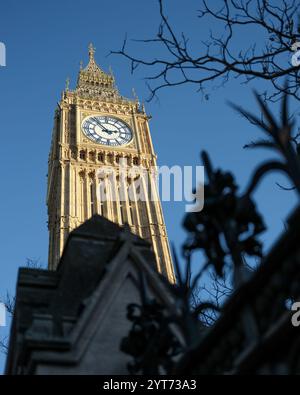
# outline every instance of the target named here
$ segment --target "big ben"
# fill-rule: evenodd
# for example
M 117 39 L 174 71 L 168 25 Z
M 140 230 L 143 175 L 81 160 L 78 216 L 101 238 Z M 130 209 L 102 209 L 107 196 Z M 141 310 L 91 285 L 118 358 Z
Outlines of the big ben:
M 89 44 L 89 61 L 86 67 L 80 67 L 76 88 L 72 91 L 67 84 L 55 113 L 51 146 L 49 158 L 47 203 L 48 209 L 49 244 L 49 270 L 55 270 L 62 254 L 64 246 L 70 232 L 95 214 L 101 215 L 121 226 L 128 224 L 132 232 L 147 240 L 151 244 L 156 258 L 157 270 L 168 278 L 170 282 L 174 282 L 174 275 L 165 223 L 159 198 L 153 198 L 153 194 L 158 197 L 157 186 L 153 181 L 152 172 L 157 166 L 149 126 L 149 118 L 136 99 L 131 100 L 121 96 L 116 86 L 112 73 L 105 73 L 95 62 L 95 48 Z M 129 190 L 136 177 L 119 177 L 120 163 L 125 163 L 128 168 L 142 167 L 144 171 L 138 176 L 140 188 L 144 188 L 145 200 L 134 193 L 129 198 Z M 108 168 L 115 169 L 117 176 L 113 178 L 104 176 L 101 170 Z M 101 185 L 105 185 L 107 195 L 104 200 L 98 192 Z M 121 186 L 125 197 L 121 198 Z

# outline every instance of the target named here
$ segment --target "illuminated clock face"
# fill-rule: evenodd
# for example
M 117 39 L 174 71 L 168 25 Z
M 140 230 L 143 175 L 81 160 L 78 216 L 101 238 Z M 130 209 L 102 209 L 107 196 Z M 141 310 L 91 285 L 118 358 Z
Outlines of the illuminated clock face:
M 132 139 L 132 132 L 128 125 L 118 119 L 112 117 L 106 116 L 92 116 L 83 120 L 82 127 L 83 133 L 90 139 L 99 144 L 110 146 L 120 146 L 128 144 Z

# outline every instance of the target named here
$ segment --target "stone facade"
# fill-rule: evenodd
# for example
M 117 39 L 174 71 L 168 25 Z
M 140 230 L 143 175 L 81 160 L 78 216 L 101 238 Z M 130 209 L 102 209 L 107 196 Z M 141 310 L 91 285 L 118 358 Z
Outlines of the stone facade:
M 9 375 L 94 374 L 128 374 L 127 366 L 131 358 L 120 350 L 121 341 L 128 334 L 131 324 L 126 315 L 129 303 L 140 303 L 140 280 L 141 274 L 147 284 L 147 291 L 150 297 L 166 305 L 166 308 L 177 308 L 171 290 L 172 285 L 165 278 L 157 272 L 155 258 L 148 242 L 129 232 L 128 227 L 121 227 L 99 215 L 96 215 L 70 233 L 61 259 L 56 271 L 24 268 L 20 268 L 18 277 L 15 310 L 11 330 L 5 374 Z
M 132 232 L 150 242 L 156 257 L 158 271 L 166 276 L 170 281 L 174 283 L 174 274 L 164 219 L 159 199 L 150 200 L 146 185 L 150 185 L 152 195 L 158 196 L 156 184 L 151 176 L 156 168 L 156 156 L 153 148 L 149 126 L 149 117 L 137 99 L 131 100 L 122 97 L 117 90 L 112 73 L 106 74 L 97 65 L 94 58 L 94 48 L 90 44 L 89 51 L 89 62 L 87 66 L 80 69 L 76 89 L 71 91 L 68 83 L 55 112 L 53 133 L 49 161 L 47 202 L 49 219 L 48 224 L 50 236 L 49 247 L 49 269 L 54 270 L 57 266 L 67 239 L 70 232 L 89 218 L 94 214 L 99 214 L 120 225 L 128 224 Z M 97 143 L 89 139 L 82 131 L 83 120 L 90 116 L 109 116 L 120 120 L 128 125 L 133 134 L 132 140 L 127 144 L 120 146 L 108 146 Z M 121 182 L 117 177 L 113 182 L 106 177 L 98 177 L 98 170 L 107 166 L 114 167 L 118 171 L 120 161 L 125 162 L 128 167 L 138 167 L 143 166 L 145 170 L 142 175 L 127 178 L 122 186 L 126 192 L 137 178 L 147 197 L 146 201 L 140 201 L 138 197 L 127 199 L 121 204 L 119 200 L 113 201 L 109 198 L 104 201 L 99 200 L 97 193 L 100 183 L 104 183 L 109 192 L 113 186 L 118 192 Z

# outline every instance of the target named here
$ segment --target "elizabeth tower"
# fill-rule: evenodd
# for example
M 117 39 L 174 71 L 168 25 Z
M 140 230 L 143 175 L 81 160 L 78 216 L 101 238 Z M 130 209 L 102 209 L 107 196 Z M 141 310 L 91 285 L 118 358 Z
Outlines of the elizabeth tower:
M 49 161 L 47 202 L 48 208 L 48 224 L 50 236 L 49 245 L 49 269 L 54 270 L 57 266 L 69 233 L 94 214 L 99 214 L 120 225 L 128 224 L 132 232 L 149 241 L 155 254 L 158 270 L 174 283 L 174 275 L 166 229 L 159 199 L 148 199 L 149 186 L 157 191 L 157 186 L 150 175 L 153 168 L 156 169 L 156 156 L 154 152 L 148 123 L 149 118 L 136 99 L 130 100 L 121 96 L 116 87 L 112 73 L 107 74 L 99 68 L 94 59 L 95 48 L 89 45 L 89 64 L 84 68 L 80 68 L 75 91 L 69 90 L 68 83 L 56 110 Z M 120 183 L 125 182 L 124 190 L 128 189 L 135 178 L 126 177 L 123 182 L 118 176 L 113 179 L 99 176 L 99 170 L 109 167 L 115 168 L 117 174 L 120 167 L 120 161 L 130 167 L 143 167 L 141 188 L 145 184 L 145 199 L 134 198 L 120 199 L 109 199 L 109 190 L 114 192 L 114 197 L 120 189 Z M 108 197 L 102 200 L 97 193 L 100 184 L 104 182 Z

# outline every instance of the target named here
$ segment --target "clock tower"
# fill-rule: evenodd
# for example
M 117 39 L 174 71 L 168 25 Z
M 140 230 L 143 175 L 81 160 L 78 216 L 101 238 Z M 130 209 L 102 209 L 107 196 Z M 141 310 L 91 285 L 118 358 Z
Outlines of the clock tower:
M 55 112 L 53 133 L 49 158 L 47 202 L 48 209 L 49 245 L 49 269 L 55 270 L 60 258 L 69 233 L 93 215 L 98 214 L 122 226 L 128 224 L 132 232 L 149 241 L 155 254 L 158 271 L 174 283 L 174 274 L 167 235 L 155 179 L 156 157 L 153 148 L 149 126 L 149 118 L 136 99 L 130 100 L 121 96 L 116 88 L 114 78 L 111 72 L 107 74 L 96 64 L 94 57 L 95 50 L 91 43 L 89 49 L 89 64 L 84 68 L 80 67 L 76 89 L 70 91 L 68 80 L 60 102 Z M 121 177 L 121 172 L 125 167 L 126 175 Z

